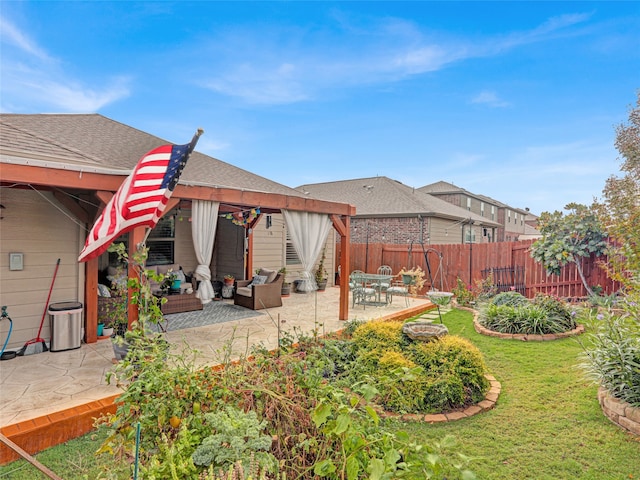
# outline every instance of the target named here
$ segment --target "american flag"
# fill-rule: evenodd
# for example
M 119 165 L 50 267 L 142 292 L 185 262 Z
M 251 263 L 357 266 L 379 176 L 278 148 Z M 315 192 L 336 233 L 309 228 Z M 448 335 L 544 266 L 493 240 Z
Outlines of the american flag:
M 88 235 L 83 249 L 78 258 L 78 262 L 86 262 L 104 253 L 112 242 L 119 236 L 137 227 L 144 226 L 154 228 L 162 214 L 201 132 L 200 130 L 189 145 L 164 145 L 149 152 L 142 157 L 131 174 L 124 181 L 116 193 L 110 200 Z

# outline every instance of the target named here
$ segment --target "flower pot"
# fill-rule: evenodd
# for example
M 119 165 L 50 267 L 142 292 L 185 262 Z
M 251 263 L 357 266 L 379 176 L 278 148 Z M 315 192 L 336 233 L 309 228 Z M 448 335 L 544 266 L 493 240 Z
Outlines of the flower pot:
M 109 336 L 109 337 L 113 334 L 114 330 L 113 327 L 104 327 L 103 329 L 102 336 Z
M 318 290 L 319 291 L 325 291 L 327 284 L 327 279 L 325 279 L 317 282 Z
M 414 283 L 414 276 L 412 275 L 406 274 L 402 274 L 402 278 L 404 286 L 405 285 L 410 285 Z
M 291 292 L 291 284 L 284 284 L 283 282 L 281 289 L 281 296 L 289 296 Z
M 234 282 L 234 279 L 230 279 L 226 278 L 224 280 L 224 284 L 227 286 L 233 286 Z
M 97 328 L 97 336 L 99 337 L 103 336 L 104 326 L 104 324 L 102 323 L 98 323 Z

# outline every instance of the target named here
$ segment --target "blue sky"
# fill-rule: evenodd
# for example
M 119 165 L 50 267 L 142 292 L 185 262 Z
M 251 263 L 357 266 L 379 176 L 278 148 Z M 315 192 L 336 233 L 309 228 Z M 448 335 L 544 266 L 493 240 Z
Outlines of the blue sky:
M 383 175 L 417 188 L 441 179 L 537 214 L 562 208 L 569 202 L 589 203 L 601 194 L 606 177 L 619 173 L 620 160 L 614 146 L 615 127 L 626 120 L 640 85 L 640 2 L 50 2 L 2 1 L 0 12 L 0 111 L 16 113 L 98 113 L 176 143 L 186 143 L 199 126 L 205 129 L 197 150 L 289 186 Z

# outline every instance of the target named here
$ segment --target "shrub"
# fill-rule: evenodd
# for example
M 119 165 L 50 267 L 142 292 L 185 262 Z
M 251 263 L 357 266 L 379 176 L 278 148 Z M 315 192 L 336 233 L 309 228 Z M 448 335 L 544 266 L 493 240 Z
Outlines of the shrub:
M 475 295 L 459 277 L 456 280 L 456 287 L 451 290 L 454 295 L 458 304 L 464 306 L 468 306 L 474 304 L 476 299 Z
M 442 472 L 442 459 L 432 456 L 433 448 L 415 442 L 405 433 L 381 424 L 378 415 L 369 403 L 387 384 L 392 386 L 391 403 L 398 409 L 422 407 L 427 376 L 420 374 L 423 369 L 398 351 L 408 340 L 402 337 L 400 323 L 389 322 L 385 325 L 362 326 L 361 338 L 366 346 L 374 346 L 376 338 L 386 341 L 387 351 L 363 348 L 360 353 L 379 355 L 380 383 L 370 383 L 371 376 L 356 374 L 356 347 L 345 340 L 328 340 L 328 350 L 323 349 L 324 340 L 320 339 L 273 353 L 258 349 L 252 361 L 244 359 L 237 363 L 226 363 L 223 369 L 195 369 L 195 355 L 189 362 L 190 353 L 175 356 L 159 348 L 134 344 L 129 358 L 136 360 L 135 366 L 125 360 L 116 367 L 117 378 L 126 390 L 119 398 L 117 412 L 101 420 L 100 424 L 109 434 L 101 450 L 114 455 L 133 455 L 136 434 L 133 427 L 140 422 L 141 434 L 139 462 L 144 478 L 238 478 L 325 478 L 335 480 L 347 478 L 433 478 L 437 472 Z M 334 379 L 329 382 L 325 376 L 333 368 Z
M 354 331 L 352 339 L 358 351 L 364 351 L 377 350 L 381 351 L 394 350 L 398 351 L 401 349 L 406 337 L 403 337 L 401 322 L 376 321 L 372 321 L 363 324 Z
M 573 310 L 566 303 L 554 296 L 538 293 L 532 301 L 533 304 L 541 307 L 546 312 L 548 316 L 552 318 L 562 329 L 561 331 L 567 331 L 576 328 L 576 324 Z
M 426 378 L 424 370 L 409 359 L 402 353 L 393 351 L 387 351 L 379 359 L 379 369 L 375 374 L 377 389 L 379 393 L 375 400 L 384 405 L 385 409 L 396 412 L 411 412 L 425 410 L 424 397 Z
M 429 378 L 429 388 L 425 395 L 425 404 L 436 409 L 447 409 L 459 407 L 482 400 L 489 385 L 488 381 L 485 377 L 486 367 L 482 354 L 471 342 L 458 336 L 448 335 L 435 341 L 427 342 L 415 342 L 408 347 L 409 358 L 424 369 Z
M 515 291 L 509 291 L 507 292 L 502 292 L 493 297 L 490 301 L 490 304 L 499 306 L 504 305 L 514 306 L 515 307 L 528 304 L 529 300 L 521 294 Z

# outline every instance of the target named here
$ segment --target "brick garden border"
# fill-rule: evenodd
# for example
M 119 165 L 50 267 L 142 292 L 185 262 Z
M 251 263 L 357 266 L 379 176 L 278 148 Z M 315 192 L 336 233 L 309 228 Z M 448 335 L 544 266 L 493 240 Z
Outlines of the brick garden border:
M 640 436 L 640 408 L 634 407 L 624 401 L 614 397 L 604 388 L 600 387 L 598 391 L 598 400 L 605 416 L 615 424 L 635 435 Z
M 490 388 L 485 396 L 485 399 L 478 403 L 465 408 L 445 413 L 433 414 L 397 414 L 382 410 L 378 410 L 378 414 L 382 417 L 387 418 L 398 419 L 404 421 L 419 421 L 431 423 L 437 423 L 454 421 L 473 416 L 479 413 L 493 409 L 501 392 L 501 384 L 492 375 L 484 375 L 490 383 Z

